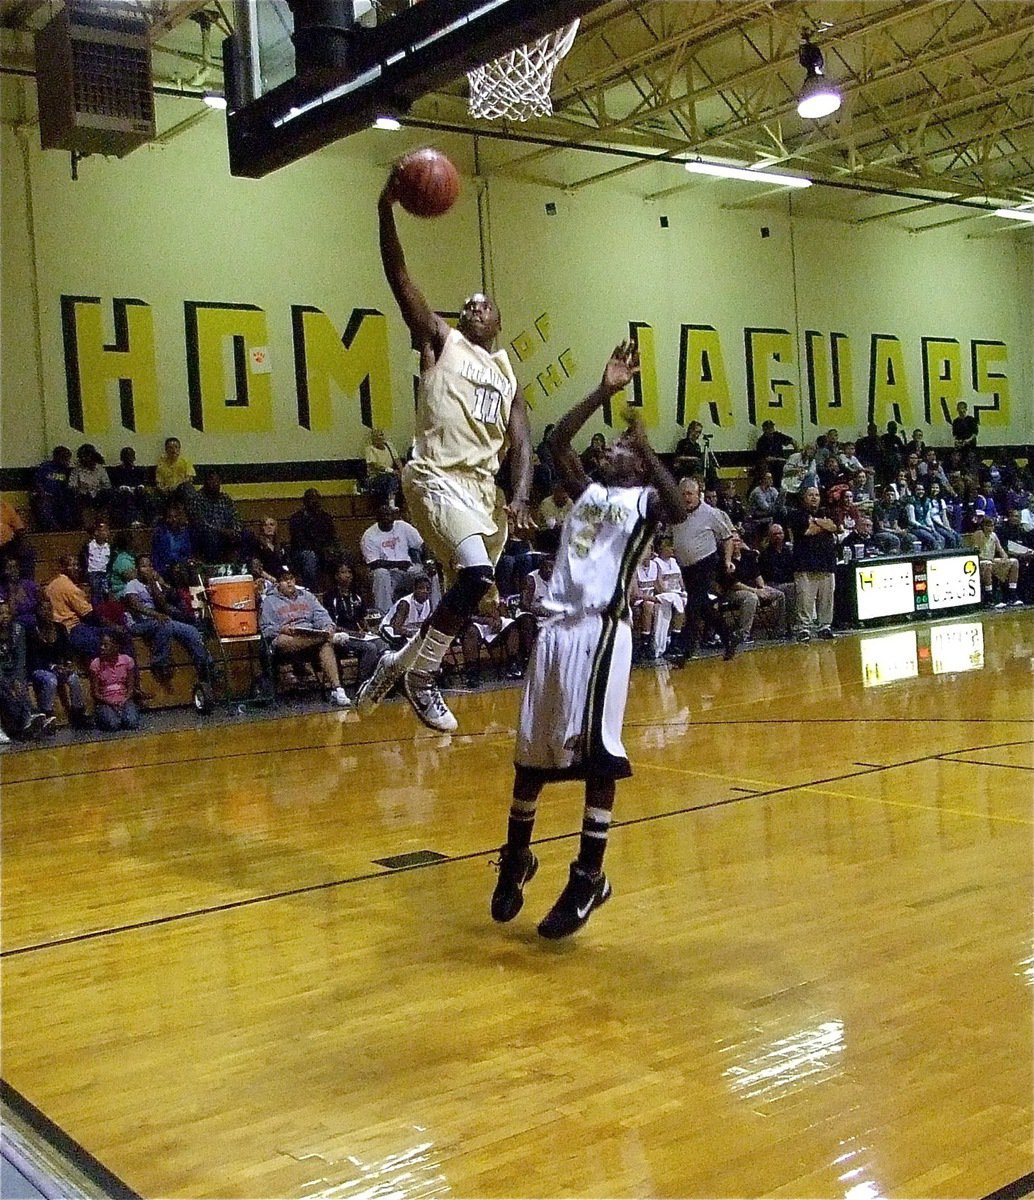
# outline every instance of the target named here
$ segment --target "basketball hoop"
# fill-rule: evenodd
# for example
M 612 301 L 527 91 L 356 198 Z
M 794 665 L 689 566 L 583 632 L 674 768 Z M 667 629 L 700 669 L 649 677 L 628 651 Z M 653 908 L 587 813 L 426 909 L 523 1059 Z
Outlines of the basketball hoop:
M 576 19 L 568 26 L 515 49 L 468 73 L 470 88 L 469 112 L 472 116 L 493 119 L 502 118 L 523 122 L 535 116 L 551 116 L 553 111 L 549 91 L 556 66 L 570 49 L 580 22 Z

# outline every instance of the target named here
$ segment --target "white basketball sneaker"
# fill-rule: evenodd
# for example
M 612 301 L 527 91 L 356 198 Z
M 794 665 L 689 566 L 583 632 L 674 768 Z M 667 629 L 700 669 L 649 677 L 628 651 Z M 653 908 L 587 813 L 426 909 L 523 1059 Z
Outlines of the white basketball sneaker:
M 403 678 L 403 691 L 419 719 L 430 728 L 441 733 L 451 733 L 457 729 L 458 722 L 444 701 L 438 688 L 434 676 L 424 671 L 409 670 Z
M 366 716 L 374 711 L 397 683 L 405 671 L 407 664 L 402 660 L 406 647 L 396 651 L 388 651 L 382 655 L 372 675 L 361 686 L 356 694 L 355 705 L 360 715 Z

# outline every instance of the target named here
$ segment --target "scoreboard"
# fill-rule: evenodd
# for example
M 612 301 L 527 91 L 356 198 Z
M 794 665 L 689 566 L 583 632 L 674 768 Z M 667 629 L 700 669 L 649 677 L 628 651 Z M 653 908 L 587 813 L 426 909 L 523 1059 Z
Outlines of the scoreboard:
M 862 624 L 890 617 L 924 616 L 945 610 L 978 606 L 981 600 L 979 561 L 976 552 L 956 551 L 928 557 L 864 560 L 850 564 L 853 576 L 851 583 L 857 623 Z

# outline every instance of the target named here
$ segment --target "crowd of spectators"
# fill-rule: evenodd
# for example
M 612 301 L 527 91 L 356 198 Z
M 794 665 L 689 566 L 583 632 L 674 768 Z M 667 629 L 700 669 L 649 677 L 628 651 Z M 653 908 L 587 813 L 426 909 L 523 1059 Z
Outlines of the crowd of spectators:
M 334 706 L 350 705 L 339 663 L 352 659 L 356 684 L 371 676 L 384 650 L 417 627 L 433 606 L 441 577 L 418 533 L 398 507 L 401 459 L 381 431 L 374 431 L 366 456 L 366 492 L 381 503 L 353 559 L 342 546 L 317 488 L 308 489 L 284 532 L 273 516 L 246 527 L 215 469 L 198 476 L 175 437 L 167 439 L 151 478 L 127 446 L 109 472 L 95 446 L 60 447 L 36 470 L 30 498 L 32 521 L 39 530 L 84 529 L 81 551 L 61 559 L 54 577 L 39 587 L 24 520 L 5 500 L 0 513 L 0 722 L 4 740 L 41 738 L 55 729 L 58 696 L 73 728 L 133 729 L 145 721 L 149 697 L 140 684 L 139 646 L 147 645 L 152 677 L 168 687 L 174 646 L 182 647 L 199 681 L 212 679 L 211 631 L 191 586 L 212 570 L 248 570 L 255 581 L 258 618 L 270 669 L 283 689 L 317 683 Z M 636 576 L 632 598 L 636 659 L 680 662 L 710 644 L 730 657 L 762 627 L 775 639 L 831 638 L 837 564 L 855 559 L 926 553 L 966 546 L 978 552 L 984 604 L 997 607 L 1034 603 L 1034 526 L 1031 465 L 978 450 L 979 424 L 960 403 L 950 448 L 928 447 L 919 428 L 907 440 L 891 420 L 882 434 L 872 423 L 857 440 L 842 440 L 836 428 L 801 446 L 766 420 L 745 479 L 731 479 L 696 421 L 671 452 L 690 513 L 682 524 L 662 531 Z M 449 659 L 469 687 L 477 686 L 486 663 L 500 677 L 520 677 L 539 621 L 560 527 L 572 505 L 541 444 L 534 464 L 538 530 L 534 542 L 510 540 L 497 569 L 498 594 L 457 639 Z M 590 474 L 606 441 L 596 433 L 581 456 Z

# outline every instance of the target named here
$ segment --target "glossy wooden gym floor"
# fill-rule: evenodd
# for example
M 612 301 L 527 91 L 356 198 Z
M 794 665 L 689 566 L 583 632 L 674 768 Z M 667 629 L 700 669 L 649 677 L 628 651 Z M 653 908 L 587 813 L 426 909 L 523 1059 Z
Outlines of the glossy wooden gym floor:
M 607 862 L 616 895 L 575 938 L 552 945 L 536 937 L 535 923 L 556 897 L 576 847 L 582 800 L 574 784 L 546 793 L 535 834 L 542 867 L 514 924 L 496 927 L 486 913 L 508 806 L 516 690 L 454 697 L 463 736 L 435 738 L 395 703 L 365 721 L 335 713 L 3 757 L 3 1077 L 142 1196 L 194 1197 L 983 1197 L 1032 1171 L 1032 791 L 1034 787 L 1034 615 L 1024 612 L 953 625 L 933 646 L 929 626 L 896 647 L 854 637 L 634 673 L 625 735 L 637 775 L 621 787 Z M 374 860 L 425 849 L 448 857 L 432 866 L 392 871 Z M 899 670 L 905 654 L 919 674 L 873 687 Z

